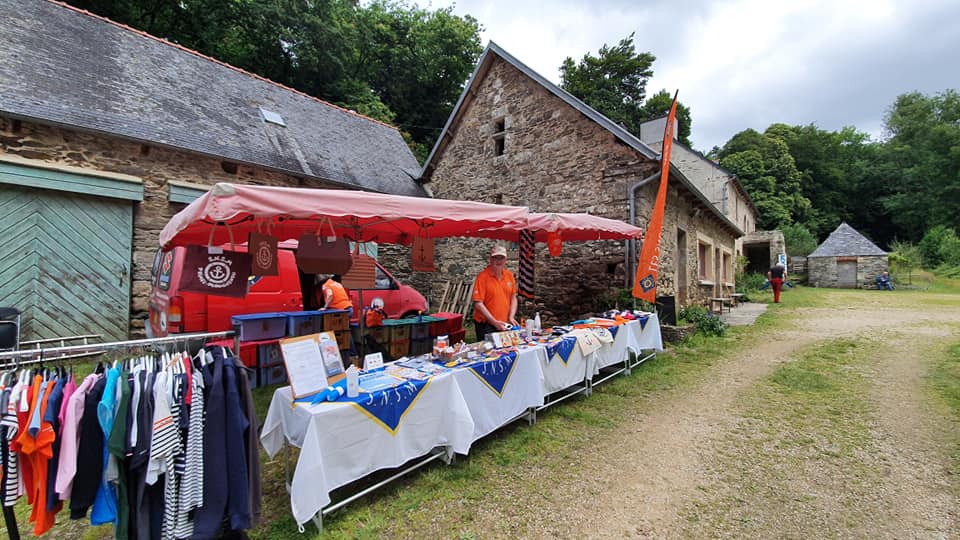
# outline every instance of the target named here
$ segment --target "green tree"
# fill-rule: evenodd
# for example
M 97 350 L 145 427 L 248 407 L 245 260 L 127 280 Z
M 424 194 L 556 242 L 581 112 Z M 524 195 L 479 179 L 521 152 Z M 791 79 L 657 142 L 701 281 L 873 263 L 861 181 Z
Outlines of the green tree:
M 350 78 L 368 82 L 375 92 L 396 115 L 396 124 L 404 131 L 410 134 L 411 140 L 427 148 L 432 147 L 457 102 L 464 83 L 471 73 L 483 49 L 479 38 L 480 24 L 471 16 L 460 17 L 453 14 L 450 7 L 431 11 L 397 1 L 377 0 L 358 12 L 359 38 L 350 58 L 348 73 Z M 422 152 L 421 161 L 427 154 Z
M 641 108 L 641 115 L 645 121 L 667 116 L 673 101 L 673 95 L 667 89 L 663 89 L 655 94 L 647 98 Z M 678 127 L 677 130 L 677 136 L 678 140 L 688 146 L 692 146 L 689 139 L 692 128 L 692 121 L 690 109 L 686 106 L 678 99 L 676 115 Z
M 805 257 L 815 250 L 818 244 L 817 239 L 806 227 L 800 224 L 790 224 L 779 227 L 783 234 L 786 247 L 787 254 L 793 256 L 800 256 Z
M 639 127 L 648 118 L 643 109 L 643 104 L 646 94 L 646 84 L 653 74 L 652 67 L 656 57 L 650 53 L 637 53 L 634 43 L 634 34 L 632 33 L 613 47 L 606 45 L 602 46 L 597 56 L 586 53 L 578 63 L 570 57 L 565 58 L 560 68 L 562 88 L 617 123 L 622 124 L 627 130 L 636 135 L 640 134 Z
M 917 246 L 921 255 L 923 266 L 927 268 L 934 268 L 946 261 L 946 247 L 950 245 L 957 236 L 953 229 L 943 225 L 937 225 L 927 231 Z
M 915 92 L 899 96 L 885 117 L 885 126 L 890 135 L 881 157 L 895 175 L 885 179 L 885 193 L 881 202 L 892 220 L 905 232 L 908 238 L 918 238 L 931 225 L 955 226 L 960 210 L 960 94 L 955 90 L 948 90 L 932 97 Z
M 908 277 L 908 283 L 912 284 L 912 271 L 920 267 L 922 260 L 921 252 L 918 245 L 908 242 L 896 240 L 891 242 L 891 250 L 889 254 L 889 263 L 898 271 L 906 272 Z
M 757 210 L 757 228 L 762 229 L 774 229 L 796 222 L 803 223 L 808 217 L 811 207 L 810 201 L 802 194 L 799 172 L 785 142 L 777 134 L 778 128 L 775 124 L 763 135 L 751 129 L 745 130 L 735 135 L 720 152 L 721 166 L 737 176 L 752 199 Z

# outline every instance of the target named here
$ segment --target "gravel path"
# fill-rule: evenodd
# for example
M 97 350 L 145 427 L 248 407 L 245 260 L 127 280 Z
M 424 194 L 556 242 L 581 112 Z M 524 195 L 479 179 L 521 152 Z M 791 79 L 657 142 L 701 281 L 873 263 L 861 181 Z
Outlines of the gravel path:
M 673 391 L 644 411 L 625 420 L 614 434 L 592 442 L 595 451 L 579 457 L 579 466 L 544 479 L 539 492 L 546 504 L 524 504 L 521 514 L 499 509 L 478 515 L 476 525 L 496 538 L 515 530 L 520 536 L 563 538 L 743 537 L 747 535 L 767 538 L 804 537 L 960 538 L 957 509 L 959 485 L 947 472 L 949 464 L 945 421 L 939 416 L 923 386 L 928 367 L 926 353 L 945 340 L 955 340 L 960 328 L 960 310 L 934 307 L 919 309 L 879 299 L 868 304 L 841 309 L 794 309 L 791 329 L 768 336 L 759 345 L 714 365 L 702 384 Z M 861 337 L 879 340 L 883 345 L 864 371 L 875 416 L 871 446 L 878 454 L 863 459 L 869 470 L 818 470 L 815 463 L 803 462 L 794 470 L 777 472 L 791 491 L 810 492 L 811 503 L 801 502 L 794 516 L 773 497 L 750 499 L 757 502 L 750 527 L 739 528 L 734 515 L 719 531 L 688 523 L 690 506 L 719 497 L 738 499 L 722 482 L 726 470 L 753 467 L 750 454 L 740 454 L 734 441 L 747 422 L 741 397 L 783 363 L 793 361 L 795 355 L 833 339 Z M 877 487 L 859 499 L 857 489 L 845 487 L 863 484 L 861 475 L 879 478 Z M 534 466 L 524 472 L 519 484 L 536 483 L 545 472 Z M 818 519 L 804 521 L 812 511 Z M 843 521 L 861 519 L 852 525 Z

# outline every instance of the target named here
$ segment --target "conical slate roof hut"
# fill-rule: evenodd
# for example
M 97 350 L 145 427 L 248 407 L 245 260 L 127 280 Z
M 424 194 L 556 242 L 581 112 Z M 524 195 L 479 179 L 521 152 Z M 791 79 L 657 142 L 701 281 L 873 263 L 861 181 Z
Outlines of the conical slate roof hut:
M 888 269 L 888 254 L 860 233 L 844 222 L 827 237 L 807 259 L 808 267 L 808 280 L 811 285 L 817 287 L 858 288 L 875 288 L 877 275 Z

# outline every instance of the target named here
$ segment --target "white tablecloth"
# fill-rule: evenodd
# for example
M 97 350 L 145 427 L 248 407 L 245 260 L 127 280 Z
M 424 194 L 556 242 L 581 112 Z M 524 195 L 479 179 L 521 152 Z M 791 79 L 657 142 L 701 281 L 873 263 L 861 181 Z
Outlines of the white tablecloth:
M 601 348 L 588 359 L 588 373 L 591 378 L 598 373 L 601 368 L 620 363 L 624 363 L 630 350 L 637 354 L 646 349 L 663 350 L 661 331 L 657 314 L 651 314 L 642 328 L 638 320 L 632 320 L 620 326 L 613 343 L 603 344 Z
M 543 395 L 548 395 L 575 385 L 583 384 L 587 376 L 588 364 L 587 359 L 582 355 L 579 345 L 575 345 L 566 362 L 558 355 L 548 358 L 549 353 L 545 345 L 538 345 L 536 348 L 542 351 L 539 356 L 544 376 Z
M 543 353 L 534 348 L 526 348 L 519 351 L 508 380 L 499 394 L 484 381 L 479 375 L 469 368 L 458 368 L 453 371 L 465 399 L 474 423 L 472 440 L 477 440 L 525 412 L 528 408 L 541 406 L 544 402 L 543 385 L 543 373 L 541 369 L 540 357 Z
M 454 452 L 466 455 L 474 438 L 474 423 L 455 376 L 448 373 L 433 378 L 408 410 L 394 432 L 374 421 L 358 406 L 342 402 L 291 405 L 290 386 L 275 390 L 261 435 L 261 443 L 272 458 L 281 449 L 285 441 L 302 449 L 293 476 L 290 496 L 293 518 L 302 525 L 329 503 L 331 491 L 380 469 L 400 466 L 411 459 L 427 454 L 435 447 L 446 446 L 449 456 Z

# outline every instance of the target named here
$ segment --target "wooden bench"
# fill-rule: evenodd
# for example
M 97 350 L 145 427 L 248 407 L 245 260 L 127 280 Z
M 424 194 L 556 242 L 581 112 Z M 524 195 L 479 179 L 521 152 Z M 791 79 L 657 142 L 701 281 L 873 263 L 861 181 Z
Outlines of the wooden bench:
M 729 313 L 733 300 L 730 298 L 716 297 L 718 298 L 710 298 L 710 311 L 720 313 L 722 314 L 724 305 Z
M 742 299 L 745 295 L 742 293 L 732 293 L 730 295 L 732 302 L 732 307 L 736 307 L 740 302 L 741 304 Z

